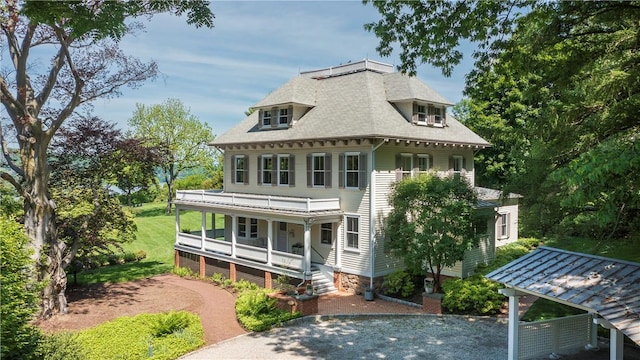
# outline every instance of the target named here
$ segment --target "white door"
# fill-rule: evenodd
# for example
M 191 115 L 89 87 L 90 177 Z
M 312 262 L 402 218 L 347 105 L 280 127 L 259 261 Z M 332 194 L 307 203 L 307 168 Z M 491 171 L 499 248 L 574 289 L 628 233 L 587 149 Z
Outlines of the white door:
M 279 222 L 276 238 L 275 250 L 283 252 L 287 252 L 288 246 L 288 238 L 287 223 L 285 222 Z

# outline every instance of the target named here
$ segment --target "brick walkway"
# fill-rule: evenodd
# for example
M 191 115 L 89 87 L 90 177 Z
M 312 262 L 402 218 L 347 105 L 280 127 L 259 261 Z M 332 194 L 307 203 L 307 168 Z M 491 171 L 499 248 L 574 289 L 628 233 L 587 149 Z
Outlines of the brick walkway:
M 345 293 L 331 293 L 319 297 L 318 308 L 318 315 L 348 314 L 393 314 L 422 313 L 421 308 L 402 304 L 391 301 L 383 300 L 376 297 L 373 301 L 366 301 L 363 295 L 356 295 Z

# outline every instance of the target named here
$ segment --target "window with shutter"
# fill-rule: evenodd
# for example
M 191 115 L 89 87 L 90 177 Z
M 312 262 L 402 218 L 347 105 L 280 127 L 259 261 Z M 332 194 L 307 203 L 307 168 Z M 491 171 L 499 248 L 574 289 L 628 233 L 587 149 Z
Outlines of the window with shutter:
M 287 154 L 279 154 L 278 157 L 278 185 L 286 185 L 286 186 L 290 185 L 290 156 Z
M 243 184 L 247 183 L 247 179 L 248 175 L 247 170 L 247 158 L 243 155 L 236 155 L 232 157 L 232 183 Z
M 507 212 L 502 212 L 498 214 L 498 238 L 501 239 L 505 239 L 509 237 L 509 228 L 510 214 Z
M 274 170 L 273 155 L 263 155 L 261 158 L 261 164 L 259 172 L 259 183 L 266 185 L 272 185 L 272 178 Z

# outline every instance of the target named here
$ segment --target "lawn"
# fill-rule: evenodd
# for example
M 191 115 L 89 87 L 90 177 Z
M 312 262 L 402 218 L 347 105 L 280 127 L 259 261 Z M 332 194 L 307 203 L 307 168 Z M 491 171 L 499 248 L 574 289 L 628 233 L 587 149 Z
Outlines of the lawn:
M 135 222 L 137 226 L 136 241 L 123 245 L 125 252 L 135 252 L 142 250 L 146 252 L 146 258 L 138 262 L 103 267 L 93 270 L 79 273 L 77 279 L 79 284 L 86 284 L 110 282 L 121 282 L 145 278 L 155 275 L 169 272 L 173 267 L 174 262 L 175 224 L 175 214 L 165 215 L 165 203 L 150 203 L 132 209 L 135 215 Z M 197 211 L 182 211 L 180 219 L 182 228 L 199 229 L 201 225 L 201 213 Z M 216 228 L 222 228 L 224 223 L 223 216 L 216 216 Z

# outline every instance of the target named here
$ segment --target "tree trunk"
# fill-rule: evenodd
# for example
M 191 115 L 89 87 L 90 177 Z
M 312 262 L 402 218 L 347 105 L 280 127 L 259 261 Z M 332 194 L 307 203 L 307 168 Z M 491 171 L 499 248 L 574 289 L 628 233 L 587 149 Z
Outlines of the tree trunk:
M 45 281 L 45 286 L 41 294 L 42 301 L 39 316 L 46 319 L 56 313 L 67 313 L 67 303 L 65 294 L 67 279 L 64 271 L 63 256 L 66 245 L 58 239 L 55 221 L 55 203 L 50 199 L 49 186 L 50 169 L 46 155 L 46 139 L 43 133 L 36 134 L 28 141 L 23 142 L 21 149 L 21 158 L 23 162 L 25 201 L 24 199 L 25 229 L 30 239 L 30 245 L 33 250 L 33 258 L 35 263 L 34 276 L 38 281 Z
M 168 199 L 165 213 L 167 214 L 165 215 L 171 215 L 172 211 L 173 191 L 174 185 L 173 180 L 171 180 L 167 183 L 168 189 Z

